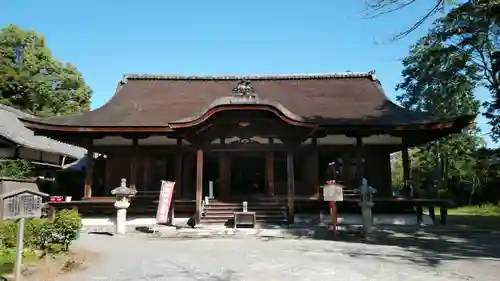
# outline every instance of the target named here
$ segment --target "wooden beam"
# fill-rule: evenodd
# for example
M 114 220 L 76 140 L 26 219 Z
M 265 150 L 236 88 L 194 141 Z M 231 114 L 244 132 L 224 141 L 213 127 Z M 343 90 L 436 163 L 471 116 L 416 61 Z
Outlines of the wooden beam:
M 146 190 L 151 190 L 150 183 L 150 177 L 153 171 L 152 170 L 150 167 L 152 167 L 152 162 L 153 160 L 150 154 L 145 154 L 145 156 L 143 159 L 143 164 L 142 162 L 143 167 L 143 171 L 142 188 Z
M 274 153 L 269 151 L 266 155 L 266 179 L 267 185 L 266 183 L 267 191 L 267 195 L 270 196 L 274 196 L 275 190 L 275 186 L 274 165 Z
M 136 177 L 137 157 L 138 143 L 138 139 L 134 137 L 133 141 L 131 154 L 130 169 L 129 188 L 136 190 L 137 190 L 136 185 Z
M 202 199 L 203 183 L 203 166 L 204 162 L 203 151 L 200 147 L 197 151 L 196 156 L 197 161 L 196 162 L 196 208 L 195 219 L 197 223 L 199 223 L 201 219 L 201 206 L 203 198 Z
M 232 167 L 233 159 L 230 154 L 226 154 L 227 164 L 226 178 L 227 182 L 227 195 L 230 196 L 232 184 L 232 175 L 231 170 L 232 172 Z
M 182 183 L 183 173 L 182 169 L 183 165 L 183 161 L 182 142 L 182 138 L 178 138 L 177 141 L 177 146 L 178 150 L 176 153 L 176 177 L 175 182 L 176 180 L 174 192 L 174 197 L 178 199 L 182 197 L 183 196 L 182 191 Z
M 184 153 L 183 158 L 183 178 L 182 193 L 184 198 L 190 196 L 190 197 L 194 195 L 193 192 L 193 179 L 196 175 L 193 175 L 194 156 L 192 152 L 188 151 Z
M 85 172 L 84 193 L 83 197 L 85 198 L 93 196 L 92 195 L 93 178 L 94 164 L 94 153 L 93 142 L 91 139 L 87 147 L 87 156 L 86 160 L 87 160 Z
M 364 178 L 364 172 L 363 153 L 363 144 L 362 137 L 360 136 L 356 136 L 356 156 L 357 174 L 356 172 L 357 180 L 357 187 L 361 186 L 363 178 Z
M 294 157 L 293 152 L 289 151 L 287 155 L 287 188 L 288 210 L 288 223 L 293 225 L 294 221 L 294 209 L 295 189 L 294 168 Z

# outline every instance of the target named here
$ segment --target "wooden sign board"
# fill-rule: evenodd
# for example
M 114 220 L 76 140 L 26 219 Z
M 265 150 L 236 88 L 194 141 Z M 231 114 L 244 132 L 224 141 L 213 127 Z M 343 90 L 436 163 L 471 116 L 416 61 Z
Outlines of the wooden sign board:
M 41 216 L 41 211 L 43 206 L 42 202 L 44 197 L 48 196 L 47 194 L 27 189 L 19 190 L 4 194 L 0 196 L 1 202 L 1 219 L 7 219 L 14 220 L 22 218 L 37 218 Z
M 162 181 L 161 184 L 161 189 L 157 212 L 156 220 L 158 224 L 163 224 L 167 223 L 170 210 L 170 205 L 171 207 L 172 201 L 173 193 L 175 185 L 175 182 L 167 181 Z
M 332 201 L 336 202 L 343 201 L 343 190 L 342 186 L 334 184 L 330 184 L 323 186 L 323 193 L 324 201 Z

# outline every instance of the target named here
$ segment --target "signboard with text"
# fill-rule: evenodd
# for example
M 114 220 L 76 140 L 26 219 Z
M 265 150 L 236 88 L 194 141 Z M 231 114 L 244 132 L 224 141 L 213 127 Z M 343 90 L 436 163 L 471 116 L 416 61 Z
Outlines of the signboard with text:
M 42 204 L 43 197 L 47 197 L 47 194 L 35 191 L 24 189 L 16 191 L 1 195 L 1 201 L 2 211 L 0 212 L 1 216 L 0 215 L 1 219 L 7 219 L 14 220 L 22 218 L 37 218 L 41 216 Z
M 336 202 L 343 201 L 343 190 L 342 186 L 332 183 L 333 184 L 328 184 L 324 186 L 323 187 L 323 192 L 324 200 L 327 201 L 332 201 Z
M 172 202 L 173 193 L 175 185 L 175 182 L 167 181 L 161 181 L 161 189 L 160 196 L 158 204 L 157 212 L 156 221 L 159 224 L 164 224 L 168 222 L 168 220 L 170 209 Z

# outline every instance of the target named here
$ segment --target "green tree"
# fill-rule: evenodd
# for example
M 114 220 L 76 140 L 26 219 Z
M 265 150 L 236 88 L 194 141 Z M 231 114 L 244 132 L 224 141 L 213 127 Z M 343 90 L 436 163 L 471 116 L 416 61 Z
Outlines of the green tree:
M 475 5 L 472 0 L 459 6 L 451 11 L 443 18 L 438 21 L 435 28 L 431 34 L 435 41 L 444 45 L 448 52 L 464 53 L 468 55 L 468 63 L 476 67 L 476 79 L 479 85 L 488 88 L 492 99 L 483 103 L 486 108 L 485 116 L 489 119 L 489 122 L 492 127 L 491 135 L 496 141 L 500 136 L 500 24 L 500 4 L 496 8 L 488 9 L 483 9 L 483 6 Z
M 405 37 L 421 26 L 426 22 L 430 21 L 432 17 L 439 13 L 443 13 L 446 7 L 452 7 L 458 4 L 463 4 L 463 1 L 449 0 L 372 0 L 364 0 L 368 9 L 371 18 L 377 17 L 386 14 L 395 12 L 412 6 L 417 3 L 425 1 L 428 3 L 429 7 L 428 11 L 424 14 L 419 16 L 415 23 L 398 33 L 394 38 L 395 40 Z M 479 9 L 485 11 L 494 11 L 500 9 L 500 0 L 472 0 L 470 1 L 466 1 L 466 3 L 474 4 Z M 500 20 L 500 13 L 494 12 L 495 17 L 497 21 Z
M 476 87 L 477 66 L 470 62 L 470 53 L 448 48 L 444 44 L 434 42 L 434 37 L 426 36 L 410 48 L 410 53 L 403 61 L 403 80 L 396 88 L 403 92 L 396 98 L 404 107 L 418 111 L 426 111 L 438 117 L 447 118 L 467 114 L 474 114 L 478 112 L 480 104 L 474 97 L 473 92 Z M 478 134 L 477 126 L 471 126 L 459 134 L 426 144 L 413 153 L 412 174 L 413 182 L 428 195 L 442 195 L 455 192 L 448 188 L 449 181 L 455 183 L 453 187 L 468 185 L 473 181 L 476 163 L 475 153 L 482 141 Z
M 455 3 L 450 11 L 434 23 L 432 31 L 428 35 L 427 43 L 431 45 L 436 44 L 440 45 L 448 52 L 454 52 L 468 55 L 468 63 L 476 66 L 475 77 L 477 87 L 483 86 L 491 93 L 491 99 L 483 102 L 486 109 L 485 115 L 492 127 L 491 136 L 496 142 L 500 137 L 500 0 L 483 0 L 453 1 L 439 0 L 427 1 L 432 7 L 427 15 L 426 15 L 411 28 L 401 33 L 395 37 L 400 38 L 410 33 L 430 17 L 443 9 L 446 4 Z M 417 0 L 374 0 L 368 2 L 368 7 L 379 15 L 408 7 L 417 2 Z
M 8 25 L 0 30 L 0 103 L 28 111 L 34 114 L 43 116 L 64 115 L 87 110 L 89 109 L 91 93 L 91 89 L 86 85 L 81 73 L 71 64 L 61 62 L 52 57 L 51 53 L 46 44 L 44 37 L 34 31 L 22 29 L 15 25 Z

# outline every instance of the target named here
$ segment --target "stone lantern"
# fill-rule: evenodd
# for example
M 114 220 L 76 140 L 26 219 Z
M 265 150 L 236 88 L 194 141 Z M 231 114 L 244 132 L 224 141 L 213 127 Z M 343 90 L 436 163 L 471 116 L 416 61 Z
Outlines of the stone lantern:
M 116 234 L 126 234 L 126 213 L 127 209 L 130 205 L 130 201 L 129 199 L 135 195 L 137 191 L 126 186 L 126 178 L 122 178 L 120 186 L 112 190 L 111 193 L 116 196 L 116 200 L 114 205 L 117 210 L 116 225 Z

